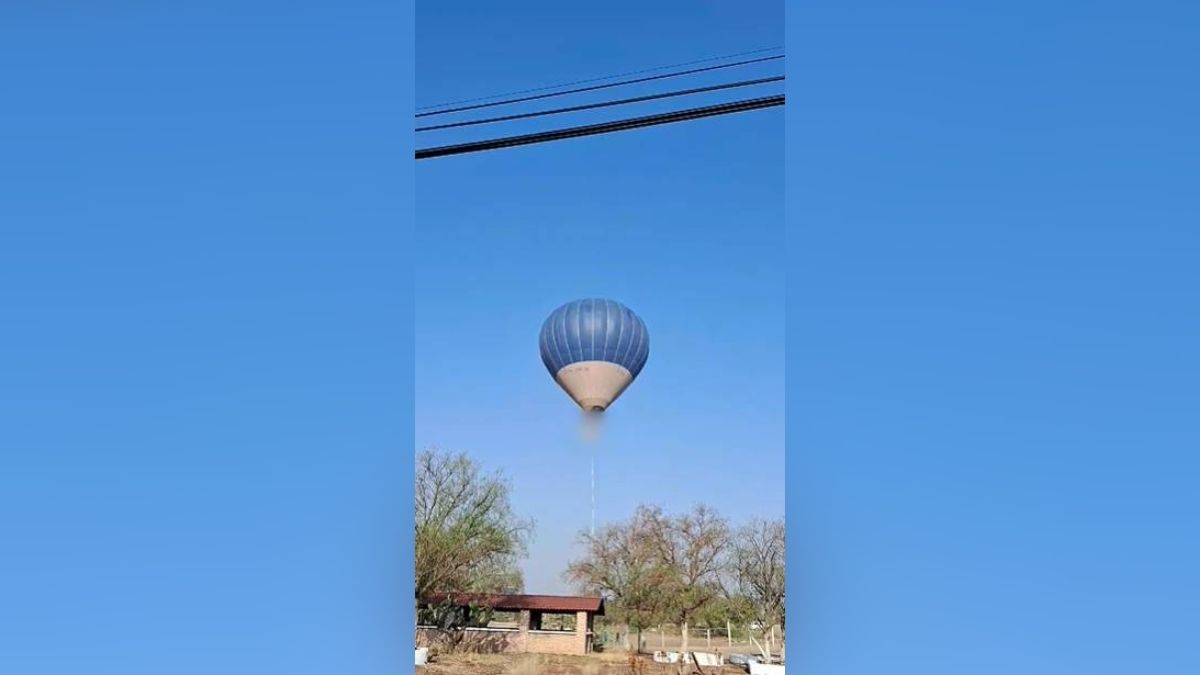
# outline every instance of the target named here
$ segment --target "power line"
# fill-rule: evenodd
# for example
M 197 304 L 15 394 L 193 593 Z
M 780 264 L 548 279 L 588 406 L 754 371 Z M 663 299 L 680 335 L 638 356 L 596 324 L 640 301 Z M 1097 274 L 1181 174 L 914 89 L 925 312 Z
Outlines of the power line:
M 775 77 L 763 78 L 688 89 L 610 101 L 504 116 L 421 127 L 417 127 L 414 131 L 421 132 L 523 119 L 616 106 L 701 93 L 751 86 L 785 80 L 784 75 Z
M 514 91 L 487 96 L 446 102 L 417 108 L 417 110 L 425 110 L 494 99 L 578 85 L 624 77 L 662 70 L 728 59 L 782 49 L 781 45 L 719 56 L 615 74 L 606 76 L 568 82 L 540 87 Z
M 572 89 L 563 91 L 509 99 L 494 102 L 477 104 L 421 113 L 414 115 L 418 118 L 523 102 L 598 90 L 664 79 L 769 61 L 783 59 L 784 55 L 777 55 L 729 63 L 647 77 L 628 80 L 612 83 Z
M 746 100 L 641 117 L 549 131 L 432 148 L 418 149 L 414 155 L 417 160 L 512 147 L 622 131 L 664 124 L 674 123 L 783 105 L 786 97 L 780 95 Z

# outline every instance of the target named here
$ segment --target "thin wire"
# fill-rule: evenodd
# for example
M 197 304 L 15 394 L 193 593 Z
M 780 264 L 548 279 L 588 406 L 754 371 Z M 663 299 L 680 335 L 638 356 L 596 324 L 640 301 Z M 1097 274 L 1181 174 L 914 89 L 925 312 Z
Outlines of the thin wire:
M 783 55 L 773 56 L 735 62 L 641 78 L 600 85 L 596 85 L 562 91 L 510 99 L 488 103 L 484 103 L 421 113 L 414 116 L 418 118 L 465 111 L 555 97 L 622 86 L 639 83 L 664 79 L 763 62 L 782 59 Z
M 654 115 L 536 133 L 447 146 L 419 149 L 414 153 L 417 160 L 526 145 L 615 132 L 672 123 L 784 105 L 785 97 L 781 95 L 739 101 Z
M 595 517 L 596 513 L 595 498 L 595 451 L 593 447 L 591 458 L 591 517 L 590 534 L 593 538 L 595 535 Z
M 494 99 L 590 83 L 675 68 L 721 60 L 782 49 L 781 45 L 719 56 L 621 73 L 600 77 L 574 81 L 534 88 L 507 92 L 488 96 L 465 99 L 418 107 L 417 110 L 425 110 Z
M 767 78 L 763 78 L 669 92 L 590 104 L 504 116 L 421 127 L 416 127 L 415 132 L 422 132 L 531 118 L 573 112 L 609 107 L 695 94 L 757 85 L 785 80 L 784 75 Z

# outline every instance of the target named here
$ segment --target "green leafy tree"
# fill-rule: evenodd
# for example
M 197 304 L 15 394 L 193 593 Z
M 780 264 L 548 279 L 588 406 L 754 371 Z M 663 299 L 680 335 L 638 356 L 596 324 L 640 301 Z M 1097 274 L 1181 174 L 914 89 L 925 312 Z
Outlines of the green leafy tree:
M 417 458 L 415 484 L 415 587 L 420 622 L 451 632 L 486 614 L 487 607 L 464 613 L 454 598 L 454 594 L 499 593 L 521 592 L 524 584 L 517 563 L 525 555 L 534 522 L 514 514 L 510 501 L 510 485 L 501 473 L 485 473 L 477 463 L 464 453 L 446 453 L 431 449 L 421 452 Z M 448 594 L 443 601 L 436 603 L 422 602 L 435 594 Z

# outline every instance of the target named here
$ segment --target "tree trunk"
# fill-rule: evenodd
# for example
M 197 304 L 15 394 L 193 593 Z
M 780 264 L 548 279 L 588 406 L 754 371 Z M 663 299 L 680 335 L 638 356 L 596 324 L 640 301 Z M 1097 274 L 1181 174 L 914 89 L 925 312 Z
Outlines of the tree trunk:
M 681 652 L 685 654 L 688 652 L 688 621 L 685 617 L 681 624 Z

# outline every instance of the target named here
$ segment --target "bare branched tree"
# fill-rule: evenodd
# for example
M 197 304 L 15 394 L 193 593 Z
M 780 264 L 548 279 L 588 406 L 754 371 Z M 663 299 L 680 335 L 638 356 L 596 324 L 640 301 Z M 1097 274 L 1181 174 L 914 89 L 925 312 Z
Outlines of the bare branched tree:
M 643 507 L 628 521 L 604 526 L 591 535 L 584 533 L 582 539 L 586 547 L 584 556 L 570 564 L 564 576 L 579 587 L 583 592 L 603 595 L 611 602 L 613 619 L 621 621 L 637 631 L 639 647 L 643 629 L 657 623 L 664 615 L 668 599 L 665 584 L 672 576 L 664 566 L 650 531 L 652 521 L 651 512 Z
M 671 601 L 669 607 L 672 618 L 680 625 L 682 640 L 682 651 L 688 652 L 688 628 L 695 617 L 721 595 L 720 574 L 725 565 L 724 556 L 730 541 L 730 530 L 726 520 L 712 508 L 699 504 L 689 512 L 675 517 L 667 516 L 658 508 L 647 508 L 648 533 L 669 576 L 663 586 Z
M 776 625 L 783 629 L 785 625 L 785 528 L 783 520 L 771 520 L 757 519 L 738 529 L 730 547 L 727 572 L 730 583 L 726 591 L 732 596 L 745 599 L 755 621 L 765 628 Z
M 587 548 L 583 557 L 571 563 L 564 576 L 585 591 L 601 593 L 612 602 L 614 618 L 627 623 L 640 634 L 642 629 L 663 621 L 674 623 L 680 627 L 683 652 L 688 652 L 688 629 L 695 621 L 754 622 L 766 627 L 784 624 L 784 521 L 755 520 L 733 533 L 725 519 L 713 509 L 702 504 L 681 515 L 668 515 L 661 508 L 642 505 L 630 520 L 601 527 L 594 536 L 582 535 Z

